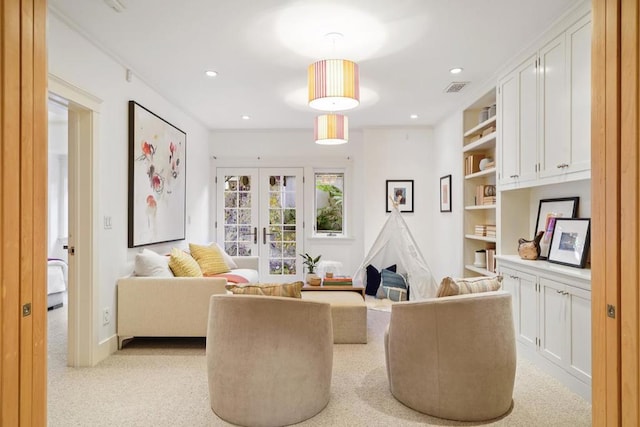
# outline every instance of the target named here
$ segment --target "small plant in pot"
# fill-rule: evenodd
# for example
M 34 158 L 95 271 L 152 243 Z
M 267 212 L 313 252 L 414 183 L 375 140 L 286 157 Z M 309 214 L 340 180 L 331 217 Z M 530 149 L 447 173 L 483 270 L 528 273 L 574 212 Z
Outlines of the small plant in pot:
M 307 270 L 306 282 L 314 286 L 320 285 L 321 279 L 315 272 L 318 263 L 321 257 L 321 254 L 314 258 L 310 255 L 306 253 L 299 255 L 304 259 L 303 264 L 306 266 Z

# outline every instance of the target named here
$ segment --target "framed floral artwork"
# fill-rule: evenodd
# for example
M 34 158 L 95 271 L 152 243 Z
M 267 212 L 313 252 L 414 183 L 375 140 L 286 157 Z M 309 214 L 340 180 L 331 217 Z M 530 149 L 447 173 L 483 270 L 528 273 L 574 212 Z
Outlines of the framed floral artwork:
M 185 239 L 186 227 L 185 222 L 186 200 L 186 133 L 134 101 L 129 101 L 129 175 L 128 198 L 128 248 Z

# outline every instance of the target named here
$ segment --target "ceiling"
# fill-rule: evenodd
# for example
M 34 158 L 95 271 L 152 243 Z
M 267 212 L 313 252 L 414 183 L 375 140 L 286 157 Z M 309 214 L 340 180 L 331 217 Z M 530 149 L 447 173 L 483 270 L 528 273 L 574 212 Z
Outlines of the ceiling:
M 576 0 L 288 0 L 49 0 L 51 10 L 133 71 L 133 78 L 142 80 L 210 129 L 311 129 L 316 112 L 307 105 L 307 66 L 317 60 L 337 56 L 356 61 L 360 68 L 361 104 L 347 113 L 351 130 L 366 127 L 432 125 L 462 104 L 465 94 L 494 77 L 497 70 L 534 40 L 560 16 L 575 4 Z M 445 93 L 444 89 L 453 81 L 469 81 L 469 85 L 457 93 Z M 124 4 L 124 10 L 118 13 L 106 3 Z M 464 67 L 463 73 L 454 76 L 448 72 L 453 67 Z M 213 78 L 205 76 L 205 70 L 216 70 L 219 76 Z M 332 32 L 343 33 L 337 41 L 325 36 Z

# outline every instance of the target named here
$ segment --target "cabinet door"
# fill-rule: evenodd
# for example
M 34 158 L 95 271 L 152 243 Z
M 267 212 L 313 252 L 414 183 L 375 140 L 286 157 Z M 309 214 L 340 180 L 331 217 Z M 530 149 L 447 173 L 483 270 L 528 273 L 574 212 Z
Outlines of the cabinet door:
M 567 64 L 569 81 L 568 85 L 570 93 L 570 160 L 569 165 L 566 169 L 567 172 L 576 172 L 590 169 L 591 112 L 591 20 L 589 15 L 567 30 Z
M 537 56 L 530 57 L 511 73 L 501 80 L 499 84 L 499 111 L 500 125 L 499 142 L 501 158 L 499 159 L 500 171 L 499 183 L 504 184 L 528 181 L 536 178 L 537 149 L 537 81 L 536 68 Z
M 503 276 L 502 287 L 503 290 L 510 293 L 512 297 L 512 310 L 513 316 L 514 330 L 517 331 L 517 326 L 519 323 L 519 305 L 517 289 L 518 283 L 518 278 L 516 275 L 515 271 L 508 268 L 500 267 L 499 270 L 499 274 Z
M 567 368 L 571 374 L 588 384 L 591 384 L 591 296 L 591 292 L 571 286 L 566 287 L 567 293 L 566 297 L 568 300 L 567 307 L 568 311 L 567 316 L 568 323 L 567 328 L 567 333 L 569 338 L 567 348 Z
M 524 343 L 535 347 L 537 334 L 538 302 L 538 295 L 536 291 L 536 276 L 517 271 L 516 274 L 518 278 L 518 283 L 517 290 L 519 297 L 519 318 L 516 327 L 516 333 L 517 339 Z
M 565 285 L 545 278 L 540 278 L 540 299 L 541 303 L 540 310 L 540 351 L 543 356 L 562 367 L 565 363 L 566 323 L 567 325 L 566 312 Z
M 518 149 L 518 135 L 519 97 L 518 93 L 519 87 L 517 70 L 508 75 L 499 82 L 498 97 L 498 107 L 499 131 L 498 136 L 499 156 L 498 160 L 499 174 L 498 178 L 500 184 L 508 184 L 514 182 L 519 174 Z
M 565 40 L 564 33 L 542 48 L 540 52 L 540 66 L 538 70 L 540 87 L 539 98 L 540 103 L 539 108 L 540 119 L 539 124 L 540 139 L 539 148 L 540 173 L 541 177 L 563 174 L 570 163 L 569 118 L 570 118 L 567 91 Z
M 532 56 L 518 69 L 519 83 L 519 103 L 518 132 L 519 150 L 518 154 L 519 158 L 519 171 L 518 182 L 524 182 L 537 179 L 537 170 L 536 166 L 537 162 L 538 128 L 538 97 L 537 56 Z

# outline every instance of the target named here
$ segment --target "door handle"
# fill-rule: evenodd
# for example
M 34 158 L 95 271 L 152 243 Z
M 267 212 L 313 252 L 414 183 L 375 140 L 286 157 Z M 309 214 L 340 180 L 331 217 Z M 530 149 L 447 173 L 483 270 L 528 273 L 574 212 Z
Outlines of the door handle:
M 75 255 L 75 247 L 73 246 L 63 245 L 63 249 L 68 251 L 68 254 L 71 255 Z
M 270 236 L 276 234 L 274 233 L 267 233 L 266 228 L 267 227 L 263 227 L 263 244 L 266 244 L 267 242 L 267 237 L 265 236 Z
M 249 235 L 253 236 L 253 243 L 256 244 L 257 244 L 257 227 L 254 227 L 252 233 L 243 233 L 243 235 Z

